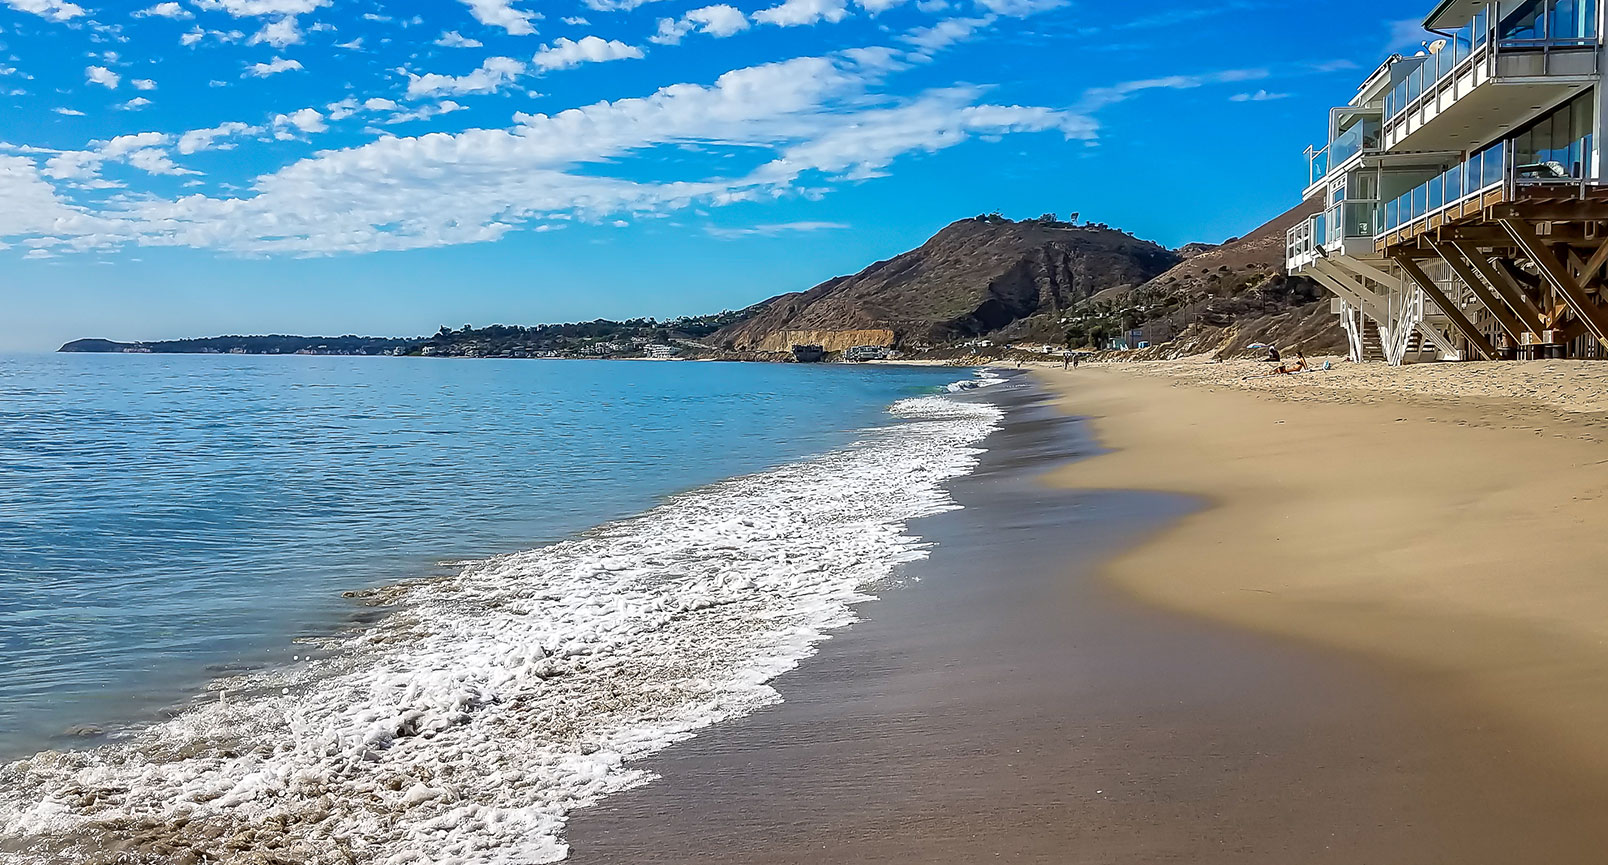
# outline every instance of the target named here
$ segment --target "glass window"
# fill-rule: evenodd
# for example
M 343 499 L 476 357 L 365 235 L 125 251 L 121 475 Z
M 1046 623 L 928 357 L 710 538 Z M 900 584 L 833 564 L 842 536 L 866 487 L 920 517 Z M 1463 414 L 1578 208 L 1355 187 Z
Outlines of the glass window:
M 1514 165 L 1522 178 L 1540 178 L 1564 176 L 1581 177 L 1589 170 L 1588 162 L 1594 122 L 1594 106 L 1588 93 L 1575 98 L 1524 127 L 1511 138 Z
M 1548 15 L 1548 28 L 1549 38 L 1555 40 L 1583 40 L 1595 38 L 1595 24 L 1594 3 L 1589 0 L 1553 0 Z
M 1505 40 L 1535 40 L 1543 38 L 1542 0 L 1524 0 L 1515 8 L 1503 15 L 1498 26 L 1498 38 Z

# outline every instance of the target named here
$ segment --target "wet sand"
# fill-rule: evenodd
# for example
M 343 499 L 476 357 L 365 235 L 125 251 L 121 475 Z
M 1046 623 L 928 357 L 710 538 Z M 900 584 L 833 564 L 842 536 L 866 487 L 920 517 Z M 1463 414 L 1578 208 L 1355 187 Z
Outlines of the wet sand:
M 1201 514 L 1200 500 L 1159 493 L 1054 489 L 1042 482 L 1046 469 L 1098 450 L 1080 427 L 1050 406 L 1043 392 L 1023 383 L 994 389 L 1012 412 L 977 473 L 952 485 L 965 509 L 920 521 L 914 529 L 939 543 L 931 558 L 909 568 L 920 581 L 887 590 L 815 657 L 776 683 L 786 702 L 709 731 L 646 762 L 662 779 L 573 816 L 569 833 L 574 863 L 972 863 L 984 861 L 1063 863 L 1600 863 L 1608 795 L 1545 749 L 1514 749 L 1522 730 L 1445 694 L 1432 673 L 1142 603 L 1103 577 L 1107 563 Z

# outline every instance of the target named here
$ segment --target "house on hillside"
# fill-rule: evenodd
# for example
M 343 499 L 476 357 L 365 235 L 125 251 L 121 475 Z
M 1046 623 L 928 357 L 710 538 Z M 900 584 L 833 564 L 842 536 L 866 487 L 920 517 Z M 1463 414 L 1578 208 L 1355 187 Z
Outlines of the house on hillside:
M 1329 110 L 1327 145 L 1308 151 L 1307 200 L 1322 199 L 1325 209 L 1289 230 L 1285 255 L 1289 272 L 1311 278 L 1328 289 L 1346 332 L 1352 359 L 1381 358 L 1394 365 L 1418 360 L 1532 357 L 1608 357 L 1608 279 L 1608 186 L 1603 179 L 1603 119 L 1608 110 L 1603 36 L 1598 4 L 1573 0 L 1441 0 L 1424 20 L 1424 28 L 1442 35 L 1414 56 L 1393 56 L 1369 75 L 1349 103 Z

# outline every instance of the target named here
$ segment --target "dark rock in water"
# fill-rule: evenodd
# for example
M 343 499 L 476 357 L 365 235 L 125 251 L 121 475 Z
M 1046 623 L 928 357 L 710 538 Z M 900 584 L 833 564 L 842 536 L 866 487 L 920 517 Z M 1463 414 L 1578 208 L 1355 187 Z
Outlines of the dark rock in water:
M 206 665 L 206 672 L 224 674 L 229 673 L 241 673 L 259 670 L 263 668 L 263 664 L 225 662 Z
M 74 725 L 63 730 L 61 735 L 68 737 L 81 738 L 89 738 L 101 736 L 105 734 L 105 730 L 100 727 L 92 725 Z

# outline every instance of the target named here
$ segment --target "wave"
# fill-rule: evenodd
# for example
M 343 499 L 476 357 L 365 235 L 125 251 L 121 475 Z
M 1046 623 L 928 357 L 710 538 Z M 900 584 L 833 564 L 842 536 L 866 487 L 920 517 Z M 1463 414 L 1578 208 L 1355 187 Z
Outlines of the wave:
M 974 378 L 951 383 L 945 387 L 949 393 L 956 393 L 983 388 L 1005 383 L 1008 379 L 998 374 L 995 370 L 984 368 L 975 371 Z
M 567 814 L 652 777 L 630 762 L 690 736 L 698 729 L 780 700 L 768 683 L 812 653 L 828 631 L 855 621 L 852 608 L 930 546 L 906 530 L 906 521 L 957 507 L 941 485 L 975 466 L 981 441 L 1000 423 L 999 408 L 934 396 L 902 400 L 889 410 L 903 422 L 872 430 L 842 450 L 683 494 L 645 513 L 548 547 L 464 564 L 452 577 L 392 589 L 380 598 L 393 612 L 365 631 L 329 639 L 292 668 L 217 682 L 219 698 L 111 745 L 88 751 L 49 751 L 0 768 L 0 857 L 33 863 L 201 859 L 224 862 L 267 856 L 306 862 L 550 863 L 568 855 L 563 828 Z

